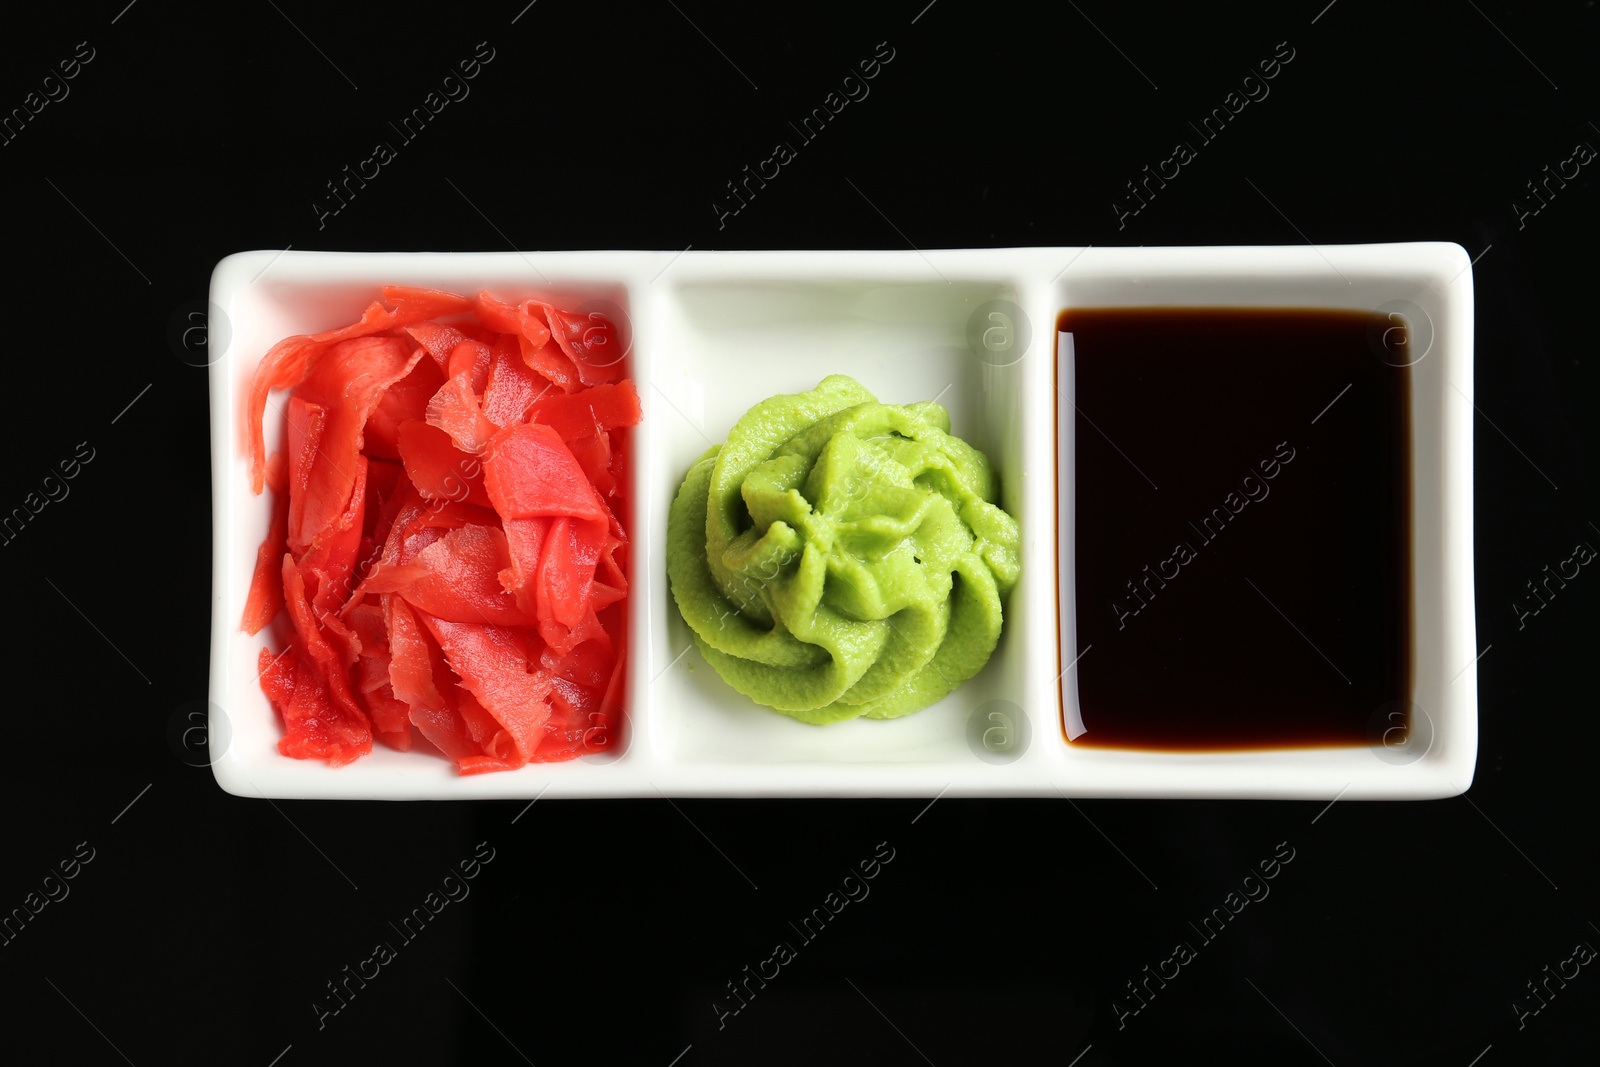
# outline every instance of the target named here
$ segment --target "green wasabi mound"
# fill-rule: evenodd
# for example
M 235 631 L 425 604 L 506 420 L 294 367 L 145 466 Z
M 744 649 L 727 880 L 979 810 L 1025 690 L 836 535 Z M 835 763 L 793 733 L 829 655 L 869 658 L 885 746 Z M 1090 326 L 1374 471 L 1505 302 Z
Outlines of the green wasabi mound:
M 948 694 L 983 668 L 998 643 L 1003 621 L 1002 604 L 1019 577 L 1019 527 L 998 505 L 998 481 L 987 456 L 951 434 L 948 412 L 938 404 L 885 405 L 848 376 L 833 375 L 808 392 L 770 397 L 739 418 L 724 445 L 711 448 L 689 470 L 670 509 L 666 560 L 673 596 L 703 656 L 729 685 L 752 700 L 808 723 L 822 724 L 860 717 L 888 719 L 916 712 Z

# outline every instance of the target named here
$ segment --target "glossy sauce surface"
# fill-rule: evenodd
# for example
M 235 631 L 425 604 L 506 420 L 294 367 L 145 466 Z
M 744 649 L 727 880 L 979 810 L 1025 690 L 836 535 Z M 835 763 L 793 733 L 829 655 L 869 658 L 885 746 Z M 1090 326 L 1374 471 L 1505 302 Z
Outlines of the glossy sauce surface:
M 1400 741 L 1408 718 L 1412 674 L 1409 377 L 1403 331 L 1389 315 L 1339 310 L 1251 308 L 1138 308 L 1065 310 L 1058 319 L 1058 426 L 1071 437 L 1074 470 L 1062 472 L 1061 493 L 1073 493 L 1074 527 L 1062 546 L 1075 562 L 1077 645 L 1075 716 L 1065 681 L 1066 733 L 1074 744 L 1142 749 L 1215 750 L 1357 745 Z

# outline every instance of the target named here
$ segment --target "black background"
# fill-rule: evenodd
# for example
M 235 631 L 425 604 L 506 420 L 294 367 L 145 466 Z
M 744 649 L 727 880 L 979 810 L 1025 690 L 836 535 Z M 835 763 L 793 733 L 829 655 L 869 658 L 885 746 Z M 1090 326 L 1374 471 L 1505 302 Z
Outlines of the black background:
M 1600 204 L 1592 165 L 1518 225 L 1523 184 L 1599 137 L 1593 3 L 1158 5 L 1091 0 L 1039 8 L 965 1 L 714 6 L 704 0 L 357 6 L 259 0 L 224 6 L 112 1 L 9 13 L 0 48 L 0 111 L 10 112 L 85 40 L 95 58 L 0 151 L 8 397 L 1 507 L 17 507 L 82 440 L 96 451 L 70 488 L 0 549 L 8 610 L 9 721 L 0 909 L 12 910 L 84 841 L 95 859 L 0 952 L 0 1048 L 25 1062 L 302 1064 L 347 1062 L 600 1063 L 1144 1063 L 1211 1053 L 1261 1063 L 1555 1063 L 1591 1048 L 1600 981 L 1590 965 L 1520 1027 L 1511 1003 L 1580 942 L 1600 945 L 1594 864 L 1592 655 L 1600 580 L 1585 573 L 1521 628 L 1510 604 L 1539 573 L 1600 536 L 1593 492 L 1593 241 Z M 209 564 L 207 374 L 181 360 L 167 337 L 173 316 L 203 300 L 215 261 L 237 250 L 751 249 L 1419 241 L 1455 240 L 1477 259 L 1475 473 L 1482 743 L 1469 796 L 1423 803 L 1208 803 L 1017 800 L 570 801 L 523 805 L 269 802 L 229 797 L 168 745 L 171 716 L 206 693 Z M 496 851 L 466 900 L 446 912 L 320 1031 L 311 1002 L 482 840 Z M 722 230 L 712 199 L 884 40 L 895 50 L 870 90 Z M 1111 200 L 1282 42 L 1296 58 L 1179 178 L 1120 230 Z M 882 841 L 896 856 L 856 903 L 720 1031 L 711 1002 Z M 320 228 L 311 202 L 483 40 L 495 60 L 356 200 Z M 1255 903 L 1120 1030 L 1112 1002 L 1283 841 L 1296 857 Z

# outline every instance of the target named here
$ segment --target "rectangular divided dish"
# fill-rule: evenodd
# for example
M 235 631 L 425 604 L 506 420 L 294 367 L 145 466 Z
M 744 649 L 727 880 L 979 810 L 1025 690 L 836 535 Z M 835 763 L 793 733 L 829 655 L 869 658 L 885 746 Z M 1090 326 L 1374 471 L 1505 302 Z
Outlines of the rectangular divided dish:
M 1455 795 L 1471 784 L 1477 744 L 1471 488 L 1472 278 L 1465 252 L 1450 243 L 1358 246 L 1087 249 L 1061 248 L 884 252 L 237 253 L 218 264 L 212 282 L 211 412 L 213 485 L 212 766 L 222 788 L 237 795 L 288 798 L 424 799 L 642 796 L 971 796 L 986 795 L 1265 798 L 1425 798 Z M 250 493 L 243 444 L 244 397 L 259 358 L 279 339 L 353 323 L 386 283 L 523 299 L 535 296 L 567 309 L 604 305 L 628 320 L 627 374 L 640 393 L 644 421 L 634 429 L 626 733 L 606 756 L 466 777 L 425 747 L 401 754 L 383 747 L 340 769 L 279 755 L 280 724 L 256 682 L 257 655 L 271 631 L 250 638 L 238 626 L 270 503 Z M 1065 726 L 1076 698 L 1070 365 L 1057 348 L 1056 317 L 1070 307 L 1333 307 L 1394 314 L 1410 340 L 1413 728 L 1406 745 L 1212 753 L 1115 750 L 1068 743 Z M 938 703 L 903 719 L 809 726 L 754 704 L 725 685 L 697 652 L 668 590 L 665 557 L 667 511 L 687 468 L 751 406 L 773 394 L 805 391 L 830 374 L 850 374 L 887 404 L 935 399 L 949 409 L 953 433 L 988 454 L 1000 476 L 1003 506 L 1021 522 L 1022 579 L 1006 604 L 1005 633 L 986 669 Z M 279 447 L 283 420 L 268 407 L 267 449 Z

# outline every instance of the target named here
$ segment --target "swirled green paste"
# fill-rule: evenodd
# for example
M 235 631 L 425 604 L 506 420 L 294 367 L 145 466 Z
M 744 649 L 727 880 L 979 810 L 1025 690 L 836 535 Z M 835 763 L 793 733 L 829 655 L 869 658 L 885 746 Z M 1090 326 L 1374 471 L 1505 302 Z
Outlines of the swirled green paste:
M 690 468 L 670 509 L 667 552 L 672 593 L 702 655 L 729 685 L 752 700 L 809 723 L 821 724 L 859 717 L 892 718 L 923 709 L 980 671 L 994 650 L 1002 630 L 1003 602 L 1019 577 L 1019 531 L 1017 521 L 998 506 L 998 481 L 987 456 L 951 434 L 948 412 L 935 402 L 887 406 L 848 376 L 834 375 L 809 392 L 769 397 L 737 420 L 724 445 L 712 447 Z

